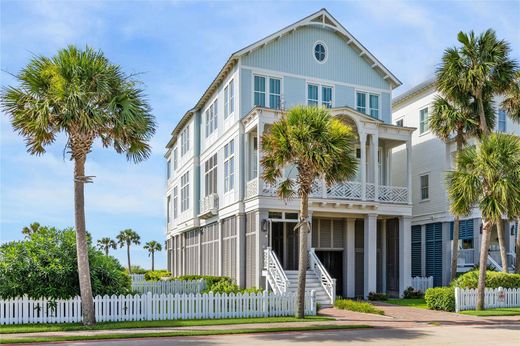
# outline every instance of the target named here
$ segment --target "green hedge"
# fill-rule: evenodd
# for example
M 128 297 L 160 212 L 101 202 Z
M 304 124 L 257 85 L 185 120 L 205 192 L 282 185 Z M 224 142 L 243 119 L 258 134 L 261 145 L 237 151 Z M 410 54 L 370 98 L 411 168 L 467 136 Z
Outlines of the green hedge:
M 350 300 L 351 299 L 336 299 L 334 306 L 338 309 L 347 310 L 356 312 L 369 313 L 384 315 L 384 311 L 367 302 Z
M 436 310 L 441 310 L 445 311 L 454 312 L 455 310 L 455 291 L 454 287 L 436 287 L 434 288 L 430 288 L 426 290 L 425 297 L 426 304 L 429 309 Z
M 224 281 L 228 282 L 230 284 L 232 283 L 232 279 L 228 277 L 221 276 L 217 276 L 195 275 L 185 275 L 183 276 L 173 277 L 169 280 L 171 280 L 190 281 L 204 279 L 208 288 L 219 282 Z
M 147 281 L 158 281 L 162 278 L 171 276 L 171 274 L 169 271 L 165 270 L 157 270 L 155 271 L 147 271 L 144 276 L 144 279 Z
M 486 271 L 486 288 L 520 288 L 520 274 L 513 274 L 491 271 Z M 474 289 L 478 287 L 478 278 L 479 274 L 478 270 L 472 270 L 460 276 L 453 281 L 452 285 L 458 287 L 466 289 Z

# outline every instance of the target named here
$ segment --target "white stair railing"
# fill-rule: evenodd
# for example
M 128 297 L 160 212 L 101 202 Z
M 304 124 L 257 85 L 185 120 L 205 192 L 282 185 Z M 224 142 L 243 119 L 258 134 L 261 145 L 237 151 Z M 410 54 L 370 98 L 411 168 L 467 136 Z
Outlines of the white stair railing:
M 269 247 L 264 250 L 264 268 L 266 271 L 266 276 L 268 281 L 272 288 L 274 293 L 286 293 L 288 289 L 289 285 L 289 281 L 276 255 L 272 249 Z
M 336 280 L 331 278 L 331 277 L 315 253 L 315 249 L 311 248 L 309 252 L 309 267 L 311 271 L 313 271 L 318 278 L 322 286 L 326 292 L 330 299 L 331 304 L 334 304 L 335 300 L 336 292 Z
M 516 254 L 513 252 L 509 253 L 507 253 L 508 259 L 508 263 L 509 267 L 515 270 L 516 260 Z
M 495 260 L 491 255 L 488 255 L 488 264 L 489 264 L 494 267 L 497 271 L 501 272 L 502 270 L 502 266 L 496 261 Z

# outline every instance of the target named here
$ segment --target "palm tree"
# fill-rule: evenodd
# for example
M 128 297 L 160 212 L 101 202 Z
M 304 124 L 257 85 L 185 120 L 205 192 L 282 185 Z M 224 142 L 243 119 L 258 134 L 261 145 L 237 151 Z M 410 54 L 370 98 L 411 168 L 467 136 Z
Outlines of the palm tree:
M 514 82 L 510 84 L 510 86 L 504 94 L 504 99 L 501 104 L 501 106 L 507 113 L 510 118 L 514 121 L 520 123 L 520 70 L 517 69 Z
M 31 236 L 29 235 L 36 233 L 41 227 L 39 223 L 38 222 L 34 222 L 27 226 L 23 227 L 22 232 L 27 238 Z
M 132 274 L 131 273 L 130 248 L 131 244 L 140 245 L 140 237 L 136 232 L 131 229 L 126 229 L 122 231 L 116 236 L 119 245 L 121 248 L 126 245 L 127 249 L 128 274 Z
M 482 211 L 483 226 L 480 256 L 477 304 L 477 310 L 483 309 L 487 261 L 491 230 L 493 225 L 501 221 L 502 215 L 517 215 L 520 205 L 520 137 L 499 133 L 493 133 L 488 137 L 484 137 L 479 145 L 466 148 L 458 154 L 457 159 L 456 171 L 449 172 L 447 176 L 448 191 L 451 202 L 450 209 L 453 214 L 459 216 L 468 215 L 473 207 L 477 207 Z
M 509 57 L 511 51 L 509 43 L 503 40 L 498 40 L 494 30 L 489 29 L 477 36 L 472 30 L 469 34 L 459 32 L 457 37 L 462 47 L 454 47 L 446 49 L 443 55 L 441 64 L 437 72 L 437 82 L 438 90 L 444 95 L 450 95 L 459 90 L 465 91 L 476 101 L 477 113 L 482 134 L 487 137 L 494 125 L 488 122 L 485 115 L 485 102 L 495 95 L 504 93 L 510 86 L 514 79 L 517 63 Z
M 299 266 L 297 300 L 297 317 L 303 318 L 304 314 L 305 283 L 308 257 L 307 248 L 307 235 L 310 231 L 309 222 L 308 199 L 311 192 L 313 182 L 319 178 L 323 178 L 328 185 L 346 180 L 354 176 L 356 172 L 358 163 L 354 152 L 355 135 L 350 127 L 344 124 L 340 120 L 333 118 L 327 109 L 323 108 L 298 106 L 292 109 L 278 121 L 273 124 L 262 137 L 262 156 L 261 163 L 264 169 L 262 176 L 266 183 L 273 185 L 282 178 L 284 168 L 292 166 L 298 171 L 296 180 L 286 177 L 279 185 L 277 192 L 280 198 L 288 199 L 293 197 L 297 194 L 300 199 L 299 224 L 294 228 L 299 231 Z
M 103 237 L 97 241 L 97 245 L 100 250 L 104 251 L 106 256 L 110 255 L 109 254 L 109 251 L 111 248 L 116 250 L 117 246 L 116 242 L 112 239 L 108 237 Z
M 95 325 L 95 318 L 87 246 L 84 200 L 84 184 L 92 181 L 91 177 L 85 175 L 85 164 L 88 154 L 92 149 L 94 140 L 99 138 L 104 147 L 113 147 L 117 153 L 125 153 L 128 160 L 139 162 L 150 156 L 150 147 L 148 143 L 155 131 L 155 125 L 151 110 L 137 82 L 131 76 L 124 74 L 119 66 L 113 64 L 100 52 L 88 47 L 83 50 L 71 46 L 59 51 L 54 57 L 35 56 L 29 63 L 16 77 L 20 83 L 20 87 L 8 87 L 3 89 L 1 103 L 13 126 L 25 139 L 28 152 L 34 155 L 41 155 L 45 153 L 46 147 L 54 142 L 60 133 L 64 133 L 67 139 L 64 151 L 68 153 L 74 162 L 74 200 L 78 271 L 82 304 L 83 324 L 88 325 Z
M 162 245 L 159 243 L 155 241 L 149 241 L 142 247 L 147 250 L 148 250 L 149 254 L 149 257 L 150 255 L 152 260 L 152 264 L 151 268 L 153 272 L 154 270 L 154 255 L 156 251 L 162 251 Z

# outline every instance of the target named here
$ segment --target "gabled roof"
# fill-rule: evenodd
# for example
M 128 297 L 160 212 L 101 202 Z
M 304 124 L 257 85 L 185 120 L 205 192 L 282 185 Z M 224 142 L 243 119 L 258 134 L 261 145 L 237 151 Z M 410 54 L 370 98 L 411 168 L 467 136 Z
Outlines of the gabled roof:
M 191 118 L 195 112 L 200 110 L 207 100 L 218 87 L 229 72 L 236 64 L 239 58 L 244 55 L 248 54 L 257 49 L 261 48 L 270 42 L 278 39 L 284 35 L 291 33 L 300 27 L 314 25 L 328 28 L 344 38 L 347 45 L 353 46 L 358 53 L 368 64 L 388 81 L 392 88 L 398 87 L 403 83 L 396 77 L 351 34 L 324 8 L 252 44 L 232 54 L 218 74 L 192 109 L 185 114 L 172 132 L 172 137 L 166 147 L 171 148 L 177 137 L 180 131 Z

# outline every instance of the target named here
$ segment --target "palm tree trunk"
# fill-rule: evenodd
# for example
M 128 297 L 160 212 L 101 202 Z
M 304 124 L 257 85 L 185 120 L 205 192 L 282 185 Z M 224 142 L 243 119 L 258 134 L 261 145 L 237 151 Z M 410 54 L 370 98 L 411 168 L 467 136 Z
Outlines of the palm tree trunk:
M 305 308 L 305 295 L 306 277 L 308 257 L 307 240 L 309 229 L 307 221 L 308 221 L 308 193 L 304 192 L 301 197 L 300 214 L 300 219 L 301 225 L 297 231 L 299 234 L 299 260 L 298 277 L 297 300 L 297 305 L 296 318 L 304 318 Z
M 127 257 L 128 269 L 128 273 L 131 274 L 133 273 L 131 273 L 131 269 L 130 252 L 130 244 L 127 244 Z
M 503 221 L 502 222 L 501 218 L 497 224 L 497 231 L 499 243 L 500 253 L 501 258 L 502 272 L 507 273 L 508 271 L 507 253 L 505 245 L 505 235 Z
M 480 254 L 479 273 L 477 295 L 476 310 L 484 310 L 484 301 L 485 287 L 488 253 L 490 240 L 492 224 L 491 220 L 483 219 L 483 225 Z
M 515 269 L 515 273 L 520 274 L 520 216 L 518 219 L 517 217 L 517 221 L 516 240 L 516 248 L 515 255 L 516 253 Z
M 457 215 L 454 219 L 453 232 L 452 254 L 451 263 L 451 280 L 454 280 L 456 278 L 457 270 L 458 250 L 458 246 L 460 223 L 460 219 Z
M 488 136 L 490 132 L 487 123 L 485 116 L 485 112 L 483 102 L 482 96 L 482 92 L 481 91 L 476 95 L 477 97 L 477 104 L 479 116 L 480 126 L 483 136 Z
M 84 193 L 85 157 L 74 159 L 74 195 L 75 217 L 76 239 L 76 244 L 78 268 L 83 322 L 84 325 L 95 325 L 95 316 L 91 282 L 88 253 L 84 203 Z
M 105 247 L 105 255 L 108 256 L 109 254 L 109 248 L 107 247 Z
M 154 271 L 154 251 L 151 252 L 152 264 L 152 271 Z

